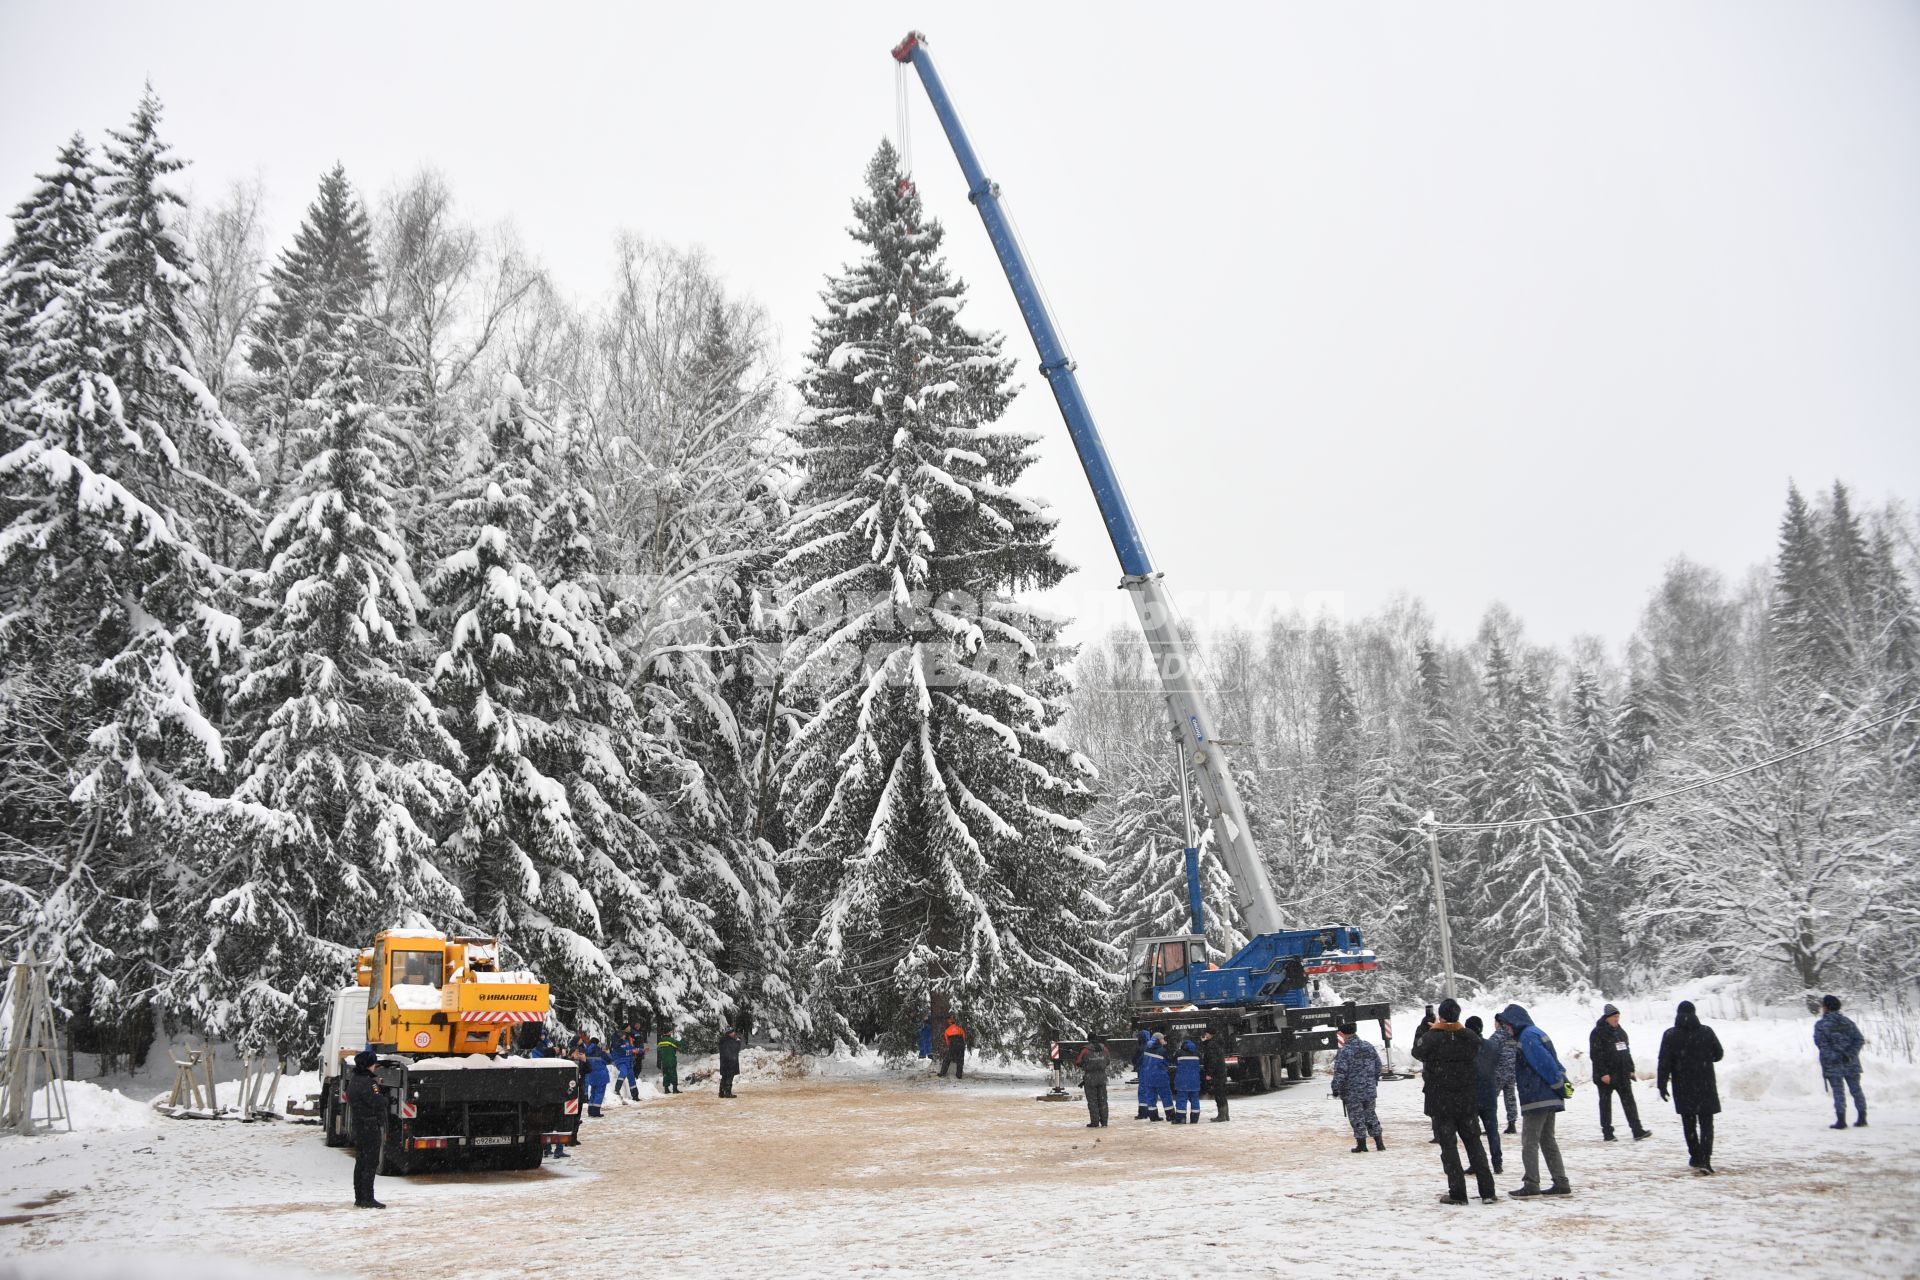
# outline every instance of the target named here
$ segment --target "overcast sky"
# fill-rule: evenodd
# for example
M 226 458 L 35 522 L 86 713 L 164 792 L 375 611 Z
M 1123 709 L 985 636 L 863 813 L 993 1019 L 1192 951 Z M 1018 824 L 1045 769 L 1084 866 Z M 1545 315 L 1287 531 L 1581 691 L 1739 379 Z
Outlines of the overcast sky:
M 1682 553 L 1736 575 L 1768 554 L 1789 476 L 1812 488 L 1844 478 L 1870 503 L 1920 490 L 1920 3 L 1850 2 L 1155 5 L 1151 4 L 311 5 L 5 2 L 0 5 L 0 199 L 11 209 L 67 134 L 122 124 L 150 76 L 198 197 L 257 172 L 268 186 L 276 251 L 336 158 L 370 198 L 423 164 L 441 169 L 470 219 L 511 221 L 570 293 L 597 296 L 618 228 L 706 249 L 734 288 L 766 306 L 791 357 L 803 348 L 823 276 L 851 256 L 849 204 L 874 146 L 895 131 L 895 44 L 910 22 L 924 29 L 989 173 L 1004 187 L 1160 567 L 1206 618 L 1335 592 L 1356 615 L 1405 590 L 1427 599 L 1445 632 L 1465 638 L 1494 599 L 1518 611 L 1536 641 L 1627 637 L 1666 561 Z M 948 257 L 974 288 L 968 323 L 1006 331 L 1029 388 L 1010 417 L 1050 440 L 1031 482 L 1056 500 L 1083 610 L 1118 608 L 1114 559 L 952 156 L 916 82 L 912 87 L 912 159 L 928 207 L 948 225 Z

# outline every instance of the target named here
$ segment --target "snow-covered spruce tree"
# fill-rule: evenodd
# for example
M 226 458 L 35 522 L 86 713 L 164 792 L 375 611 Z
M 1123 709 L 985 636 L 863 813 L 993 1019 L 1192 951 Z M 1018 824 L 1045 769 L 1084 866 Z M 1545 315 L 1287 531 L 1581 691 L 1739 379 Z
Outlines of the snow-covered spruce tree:
M 1112 912 L 1115 940 L 1124 950 L 1135 938 L 1188 932 L 1192 926 L 1184 854 L 1186 836 L 1172 750 L 1141 746 L 1124 756 L 1102 774 L 1100 800 L 1087 818 L 1097 847 L 1106 851 L 1107 869 L 1100 895 Z M 1216 959 L 1230 956 L 1247 941 L 1239 926 L 1233 883 L 1212 849 L 1214 830 L 1201 811 L 1194 814 L 1201 855 L 1202 891 L 1209 946 Z
M 121 393 L 124 413 L 134 432 L 158 454 L 146 467 L 148 481 L 169 519 L 222 565 L 232 564 L 257 538 L 257 516 L 234 489 L 259 479 L 248 449 L 196 369 L 183 312 L 196 272 L 189 244 L 177 228 L 186 202 L 167 184 L 168 177 L 186 166 L 157 135 L 161 105 L 149 86 L 125 130 L 111 131 L 102 174 L 101 238 L 106 283 L 130 322 L 125 341 L 115 345 L 110 370 Z
M 91 152 L 82 135 L 76 134 L 59 150 L 53 169 L 39 176 L 39 185 L 11 214 L 12 237 L 0 252 L 0 405 L 25 398 L 33 390 L 34 378 L 22 365 L 30 345 L 29 322 L 38 315 L 60 286 L 63 272 L 70 271 L 82 254 L 93 250 L 98 231 L 97 173 Z
M 172 1009 L 212 1034 L 299 1058 L 311 1054 L 331 992 L 350 980 L 355 954 L 382 927 L 446 927 L 466 917 L 462 897 L 437 864 L 437 832 L 461 795 L 452 765 L 459 753 L 411 670 L 421 598 L 390 500 L 394 447 L 377 410 L 366 402 L 354 325 L 348 320 L 336 332 L 333 368 L 318 372 L 304 402 L 311 413 L 290 441 L 287 497 L 265 533 L 264 614 L 254 628 L 249 665 L 232 702 L 253 744 L 239 773 L 235 799 L 289 815 L 281 836 L 234 840 L 210 854 L 177 886 L 174 916 L 189 943 L 168 992 Z
M 1578 831 L 1562 823 L 1537 823 L 1479 833 L 1471 848 L 1480 885 L 1479 906 L 1484 915 L 1469 933 L 1471 955 L 1486 978 L 1535 982 L 1551 989 L 1567 989 L 1585 981 L 1587 948 L 1581 905 L 1590 853 Z M 1475 822 L 1500 822 L 1576 812 L 1576 786 L 1559 727 L 1533 673 L 1515 669 L 1501 640 L 1493 639 L 1488 657 L 1483 711 L 1476 726 L 1475 766 L 1465 791 L 1469 812 Z
M 30 736 L 39 807 L 25 826 L 39 865 L 14 878 L 19 897 L 10 941 L 54 958 L 56 999 L 71 1013 L 82 1049 L 118 1049 L 114 1029 L 145 1022 L 145 998 L 170 955 L 151 895 L 225 823 L 245 816 L 204 789 L 228 762 L 221 734 L 202 707 L 209 673 L 232 663 L 240 623 L 214 605 L 223 572 L 196 542 L 174 499 L 201 483 L 175 442 L 182 424 L 151 412 L 157 395 L 137 403 L 125 395 L 118 376 L 144 368 L 139 342 L 152 328 L 106 276 L 115 258 L 101 247 L 85 186 L 63 173 L 39 207 L 61 206 L 59 243 L 35 257 L 31 289 L 8 288 L 9 297 L 39 299 L 38 311 L 17 321 L 8 368 L 30 390 L 7 403 L 0 469 L 7 495 L 0 552 L 0 671 L 39 682 L 34 696 L 14 706 L 36 708 L 43 731 Z M 213 409 L 195 400 L 191 372 L 174 365 L 165 370 L 173 390 L 195 405 L 192 427 L 207 427 L 243 466 L 247 458 Z
M 456 550 L 441 561 L 430 590 L 447 647 L 434 664 L 435 696 L 465 758 L 463 811 L 448 845 L 476 921 L 554 988 L 557 1012 L 570 1023 L 600 1026 L 641 1006 L 678 1016 L 717 987 L 708 957 L 714 945 L 703 907 L 681 895 L 660 841 L 654 802 L 644 793 L 652 741 L 636 721 L 591 561 L 584 495 L 549 478 L 561 473 L 564 436 L 528 403 L 523 388 L 509 375 L 482 422 L 480 449 L 449 508 Z
M 1603 993 L 1618 992 L 1626 971 L 1621 919 L 1631 905 L 1632 889 L 1626 862 L 1617 856 L 1624 811 L 1591 815 L 1567 823 L 1589 853 L 1581 901 L 1590 956 L 1586 980 Z M 1617 738 L 1618 722 L 1593 669 L 1576 669 L 1569 694 L 1567 736 L 1576 785 L 1574 796 L 1576 810 L 1600 809 L 1626 802 L 1631 794 L 1629 752 Z
M 958 1010 L 981 1045 L 1028 1048 L 1048 1032 L 1087 1025 L 1086 1011 L 1104 1007 L 1116 968 L 1094 892 L 1101 869 L 1079 818 L 1090 802 L 1087 765 L 1058 739 L 1068 686 L 1056 663 L 1057 624 L 1010 594 L 1056 583 L 1067 570 L 1052 548 L 1053 516 L 1014 487 L 1031 461 L 1032 437 L 993 426 L 1011 397 L 999 338 L 969 333 L 955 318 L 965 292 L 938 254 L 942 236 L 884 143 L 866 170 L 866 197 L 855 202 L 858 261 L 830 280 L 800 387 L 805 406 L 794 433 L 805 478 L 785 557 L 798 633 L 787 688 L 803 719 L 785 755 L 783 801 L 798 839 L 790 861 L 792 894 L 807 927 L 820 1027 L 836 1036 L 867 1035 L 904 1050 L 922 1016 Z
M 267 276 L 272 294 L 252 327 L 246 361 L 253 372 L 253 422 L 261 464 L 272 485 L 286 482 L 302 461 L 292 445 L 300 432 L 336 405 L 318 406 L 311 404 L 321 384 L 350 352 L 356 364 L 372 359 L 375 348 L 367 321 L 375 276 L 370 243 L 371 225 L 340 164 L 321 178 L 319 190 L 293 241 Z

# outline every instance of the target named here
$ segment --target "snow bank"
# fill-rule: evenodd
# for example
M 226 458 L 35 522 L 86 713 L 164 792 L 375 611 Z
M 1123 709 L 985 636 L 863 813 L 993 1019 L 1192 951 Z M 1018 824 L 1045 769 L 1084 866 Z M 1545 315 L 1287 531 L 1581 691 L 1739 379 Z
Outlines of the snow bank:
M 165 1119 L 143 1103 L 118 1092 L 87 1081 L 65 1081 L 63 1087 L 73 1130 L 80 1133 L 149 1128 L 163 1123 Z M 50 1114 L 49 1085 L 36 1094 L 34 1112 L 36 1118 Z M 56 1124 L 48 1131 L 62 1134 L 66 1128 Z

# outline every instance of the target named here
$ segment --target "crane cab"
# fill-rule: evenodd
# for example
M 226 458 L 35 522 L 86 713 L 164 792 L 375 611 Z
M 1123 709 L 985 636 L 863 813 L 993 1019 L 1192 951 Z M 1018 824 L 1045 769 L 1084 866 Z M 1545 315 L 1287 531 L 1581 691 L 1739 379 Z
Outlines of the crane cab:
M 418 1056 L 447 1056 L 495 1053 L 519 1023 L 543 1021 L 549 1008 L 549 989 L 528 973 L 499 971 L 497 941 L 490 938 L 452 937 L 426 930 L 389 930 L 376 935 L 374 945 L 360 954 L 356 980 L 367 989 L 367 1042 L 378 1051 Z
M 1199 933 L 1135 939 L 1132 945 L 1129 968 L 1130 999 L 1134 1004 L 1161 1006 L 1193 1003 L 1199 998 L 1194 983 L 1195 974 L 1213 968 L 1206 960 L 1206 938 Z

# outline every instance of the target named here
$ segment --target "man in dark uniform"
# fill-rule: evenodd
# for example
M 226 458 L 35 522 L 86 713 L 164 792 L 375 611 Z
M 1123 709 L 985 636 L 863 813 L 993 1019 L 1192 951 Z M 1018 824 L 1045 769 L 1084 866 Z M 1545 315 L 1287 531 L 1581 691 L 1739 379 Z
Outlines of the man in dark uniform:
M 386 1208 L 374 1196 L 374 1180 L 380 1160 L 382 1140 L 386 1129 L 387 1105 L 373 1071 L 378 1056 L 370 1049 L 365 1049 L 356 1055 L 346 1086 L 352 1140 L 356 1150 L 353 1179 L 356 1208 Z
M 731 1083 L 739 1072 L 739 1056 L 742 1042 L 730 1026 L 719 1040 L 719 1097 L 735 1098 Z
M 1216 1114 L 1211 1122 L 1226 1122 L 1230 1120 L 1228 1097 L 1229 1083 L 1226 1056 L 1221 1042 L 1210 1027 L 1202 1031 L 1199 1046 L 1204 1080 L 1216 1105 Z
M 1082 1086 L 1090 1117 L 1087 1127 L 1106 1127 L 1108 1123 L 1107 1075 L 1111 1064 L 1111 1058 L 1104 1042 L 1097 1039 L 1089 1042 L 1080 1052 L 1075 1063 L 1083 1072 Z

